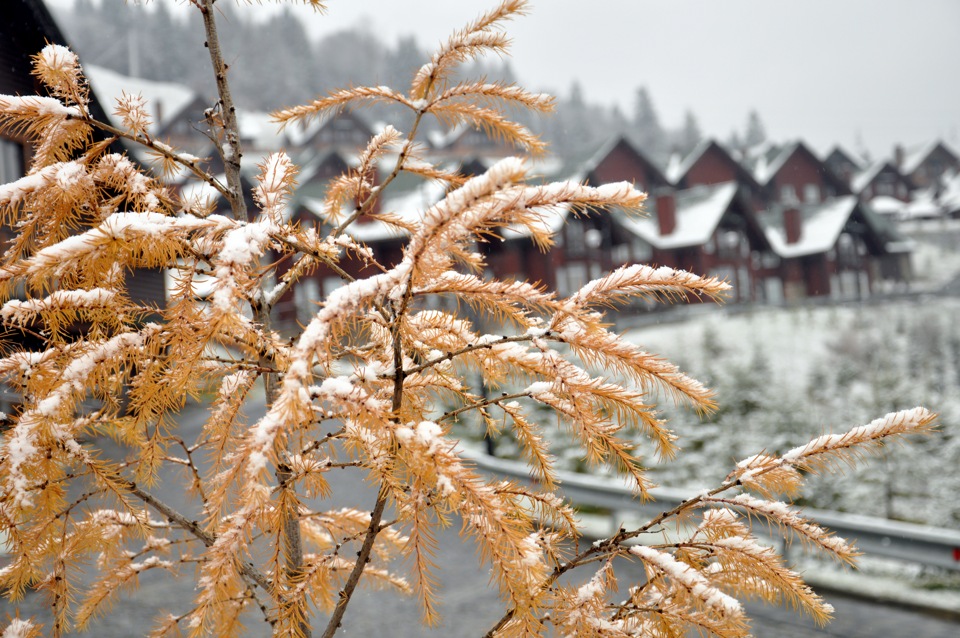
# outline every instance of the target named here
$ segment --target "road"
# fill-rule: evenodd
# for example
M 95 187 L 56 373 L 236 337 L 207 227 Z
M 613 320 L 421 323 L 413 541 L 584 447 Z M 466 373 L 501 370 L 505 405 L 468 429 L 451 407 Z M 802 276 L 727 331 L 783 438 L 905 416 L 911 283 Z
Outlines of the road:
M 488 571 L 478 565 L 475 549 L 460 542 L 457 525 L 439 533 L 439 545 L 435 561 L 442 569 L 439 574 L 443 621 L 437 628 L 423 628 L 417 621 L 419 613 L 415 600 L 388 592 L 360 589 L 352 601 L 340 635 L 347 636 L 406 638 L 471 638 L 483 635 L 502 613 L 502 606 L 494 589 L 490 587 Z M 836 609 L 836 618 L 825 628 L 817 628 L 813 622 L 790 611 L 753 604 L 747 606 L 757 638 L 802 638 L 825 637 L 862 638 L 956 638 L 960 633 L 960 625 L 912 611 L 873 604 L 867 601 L 831 594 L 826 598 Z M 191 579 L 176 581 L 166 574 L 148 572 L 141 577 L 139 589 L 121 598 L 109 616 L 85 634 L 109 638 L 125 638 L 145 635 L 163 612 L 181 613 L 195 594 Z M 327 503 L 330 508 L 349 506 L 372 508 L 375 498 L 373 490 L 363 482 L 358 470 L 351 469 L 330 474 L 335 494 Z M 33 617 L 50 625 L 50 614 L 42 596 L 31 593 L 17 606 L 5 600 L 0 601 L 0 619 L 19 610 L 21 617 Z M 182 477 L 167 475 L 173 486 L 164 488 L 162 496 L 172 504 L 179 504 L 184 494 Z M 199 427 L 203 413 L 198 408 L 188 408 L 181 423 L 186 438 Z M 265 636 L 269 633 L 250 618 L 250 636 Z M 642 574 L 620 571 L 622 581 L 641 578 Z M 111 454 L 120 454 L 119 450 L 107 450 Z

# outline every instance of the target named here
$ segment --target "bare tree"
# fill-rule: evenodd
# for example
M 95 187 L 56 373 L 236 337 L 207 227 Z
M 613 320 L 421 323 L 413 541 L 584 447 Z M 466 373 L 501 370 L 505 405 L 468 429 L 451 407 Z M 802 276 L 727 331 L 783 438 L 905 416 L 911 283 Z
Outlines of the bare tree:
M 1 307 L 2 320 L 36 336 L 38 350 L 7 343 L 0 370 L 24 398 L 0 449 L 0 523 L 9 540 L 12 560 L 0 570 L 0 584 L 13 598 L 32 587 L 47 593 L 55 610 L 51 635 L 86 626 L 139 574 L 155 569 L 186 578 L 196 564 L 197 594 L 191 605 L 159 620 L 152 635 L 234 635 L 256 615 L 278 636 L 334 635 L 361 580 L 416 594 L 426 623 L 436 622 L 435 569 L 430 559 L 436 528 L 456 517 L 491 569 L 505 602 L 504 614 L 487 635 L 538 635 L 550 624 L 571 635 L 682 635 L 689 628 L 720 636 L 746 636 L 749 627 L 738 597 L 791 602 L 823 622 L 831 608 L 751 533 L 752 519 L 770 523 L 845 562 L 855 550 L 773 497 L 795 493 L 804 472 L 821 470 L 888 437 L 929 429 L 935 416 L 920 408 L 888 415 L 844 434 L 826 435 L 777 457 L 759 453 L 740 463 L 723 483 L 636 528 L 577 550 L 577 518 L 559 494 L 542 424 L 531 418 L 533 406 L 546 406 L 580 444 L 589 463 L 609 465 L 630 478 L 640 499 L 651 486 L 625 435 L 646 432 L 663 457 L 677 452 L 675 438 L 652 406 L 657 389 L 704 412 L 714 408 L 711 392 L 671 364 L 610 332 L 602 311 L 630 298 L 723 297 L 727 284 L 681 271 L 637 265 L 616 269 L 564 298 L 527 282 L 480 279 L 485 263 L 477 243 L 518 228 L 546 248 L 552 242 L 550 216 L 614 206 L 639 213 L 646 196 L 630 184 L 530 183 L 525 161 L 511 157 L 470 180 L 425 161 L 415 140 L 423 117 L 479 127 L 535 154 L 544 151 L 540 140 L 502 114 L 505 106 L 549 111 L 553 99 L 507 84 L 450 80 L 457 66 L 481 53 L 507 51 L 503 23 L 527 9 L 524 0 L 507 0 L 454 34 L 415 74 L 406 92 L 382 86 L 345 89 L 274 116 L 287 125 L 362 104 L 389 102 L 415 114 L 408 132 L 387 126 L 369 142 L 356 167 L 332 182 L 326 200 L 329 233 L 289 222 L 285 212 L 298 169 L 283 152 L 261 163 L 252 212 L 246 208 L 240 173 L 242 153 L 227 68 L 219 45 L 214 0 L 191 0 L 203 22 L 219 101 L 209 120 L 225 177 L 210 174 L 204 162 L 150 137 L 147 111 L 139 95 L 118 100 L 122 129 L 93 120 L 81 68 L 73 52 L 51 44 L 36 57 L 36 74 L 51 96 L 0 96 L 0 127 L 26 133 L 35 143 L 29 175 L 0 189 L 3 217 L 18 230 L 0 265 L 5 294 L 26 293 Z M 490 407 L 499 407 L 540 484 L 537 490 L 486 477 L 466 462 L 449 429 L 457 416 L 471 412 L 492 420 Z M 276 303 L 320 265 L 340 272 L 345 284 L 327 296 L 306 325 L 288 342 L 271 324 Z M 116 137 L 142 146 L 155 156 L 160 176 L 183 170 L 206 182 L 230 203 L 228 216 L 179 198 L 109 144 Z M 405 172 L 448 184 L 448 194 L 411 223 L 374 208 L 389 183 Z M 400 262 L 387 264 L 344 232 L 363 215 L 394 226 L 408 237 Z M 323 509 L 330 472 L 354 472 L 379 486 L 374 508 Z M 175 285 L 167 307 L 156 309 L 132 302 L 125 272 L 132 268 L 168 268 Z M 200 519 L 165 503 L 155 482 L 160 467 L 171 464 L 188 470 Z M 177 424 L 186 397 L 214 388 L 217 392 L 200 435 L 186 439 Z M 684 537 L 644 547 L 626 542 L 681 516 L 696 523 Z M 641 561 L 648 577 L 611 601 L 617 562 Z M 437 298 L 466 303 L 500 320 L 500 331 L 483 334 L 451 304 L 427 303 Z M 267 413 L 250 425 L 238 416 L 258 383 L 265 390 Z M 505 391 L 495 398 L 476 396 L 463 379 L 475 370 Z M 378 269 L 375 276 L 354 279 L 342 266 L 347 254 L 358 255 Z M 97 442 L 108 435 L 131 451 L 123 462 L 100 457 Z M 4 635 L 38 635 L 34 622 L 15 618 Z M 84 563 L 97 573 L 92 586 L 79 587 L 77 567 Z M 213 282 L 210 298 L 198 301 L 194 285 L 203 276 Z M 368 181 L 375 162 L 394 166 L 381 183 Z M 578 567 L 591 570 L 580 586 L 565 577 Z M 408 558 L 409 576 L 398 573 L 397 556 Z

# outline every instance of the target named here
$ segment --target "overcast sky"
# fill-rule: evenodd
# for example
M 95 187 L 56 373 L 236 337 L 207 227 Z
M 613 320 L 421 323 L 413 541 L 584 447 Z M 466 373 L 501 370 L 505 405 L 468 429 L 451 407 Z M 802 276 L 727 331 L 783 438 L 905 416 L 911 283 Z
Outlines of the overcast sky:
M 773 139 L 804 138 L 822 152 L 839 142 L 853 149 L 858 135 L 875 156 L 888 155 L 895 141 L 910 145 L 941 137 L 960 149 L 960 0 L 589 0 L 534 0 L 530 14 L 515 21 L 509 29 L 514 41 L 512 64 L 525 87 L 566 95 L 574 79 L 579 79 L 590 102 L 618 103 L 629 115 L 636 86 L 647 85 L 664 125 L 679 126 L 686 108 L 695 112 L 705 133 L 725 139 L 734 128 L 742 130 L 749 109 L 757 109 Z M 432 46 L 482 11 L 495 5 L 495 0 L 329 0 L 326 15 L 316 15 L 305 7 L 293 6 L 317 34 L 362 25 L 391 44 L 402 34 L 415 34 L 421 46 Z M 71 5 L 73 0 L 47 0 L 53 5 Z M 278 8 L 253 6 L 248 10 L 264 12 Z M 185 0 L 155 0 L 183 6 Z

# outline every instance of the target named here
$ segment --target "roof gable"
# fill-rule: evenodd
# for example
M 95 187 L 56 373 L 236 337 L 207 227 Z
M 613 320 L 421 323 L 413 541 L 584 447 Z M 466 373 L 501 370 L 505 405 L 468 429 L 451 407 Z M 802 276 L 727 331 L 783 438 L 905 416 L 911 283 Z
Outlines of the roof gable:
M 0 93 L 15 95 L 29 95 L 35 92 L 35 83 L 31 74 L 32 66 L 31 56 L 38 54 L 47 43 L 66 45 L 66 40 L 46 6 L 39 0 L 6 0 L 3 4 L 3 17 L 0 21 Z
M 578 174 L 594 183 L 604 183 L 622 181 L 634 182 L 649 190 L 669 185 L 667 178 L 654 163 L 638 149 L 625 136 L 618 136 L 610 139 L 590 158 L 579 167 Z
M 714 161 L 726 166 L 730 169 L 730 174 L 739 182 L 752 189 L 759 189 L 760 185 L 755 178 L 753 174 L 749 171 L 728 152 L 726 148 L 713 139 L 709 139 L 701 142 L 683 161 L 677 169 L 678 178 L 673 182 L 690 188 L 698 184 L 713 183 L 718 183 L 701 181 L 691 174 L 698 173 L 698 168 L 702 168 L 706 162 Z

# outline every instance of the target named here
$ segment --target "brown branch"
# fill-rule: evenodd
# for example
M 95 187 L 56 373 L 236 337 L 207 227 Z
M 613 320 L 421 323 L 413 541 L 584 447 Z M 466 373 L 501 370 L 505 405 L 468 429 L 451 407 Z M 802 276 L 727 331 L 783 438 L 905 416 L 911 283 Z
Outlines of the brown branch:
M 145 503 L 155 509 L 172 523 L 192 534 L 200 540 L 208 547 L 212 546 L 216 541 L 216 537 L 204 530 L 198 521 L 192 521 L 150 493 L 137 486 L 133 481 L 123 483 L 123 486 Z M 273 586 L 269 578 L 250 563 L 242 562 L 240 566 L 240 572 L 242 576 L 258 585 L 266 592 L 271 592 Z
M 340 626 L 348 604 L 359 582 L 370 556 L 376 538 L 382 530 L 381 522 L 386 502 L 386 494 L 381 492 L 378 496 L 362 546 L 358 553 L 356 562 L 341 592 L 336 607 L 321 638 L 331 638 Z
M 121 129 L 88 116 L 80 119 L 85 123 L 100 129 L 116 137 L 124 139 L 140 144 L 188 169 L 196 176 L 219 192 L 224 198 L 228 197 L 227 189 L 214 177 L 201 168 L 196 161 L 190 160 L 174 152 L 165 145 L 156 143 L 156 141 L 148 137 L 132 134 Z
M 200 0 L 196 3 L 202 13 L 206 38 L 205 45 L 208 49 L 217 87 L 226 145 L 218 145 L 223 162 L 227 181 L 225 196 L 236 219 L 245 221 L 247 217 L 246 203 L 243 196 L 240 172 L 242 153 L 236 110 L 227 78 L 228 65 L 224 61 L 214 14 L 214 0 Z

